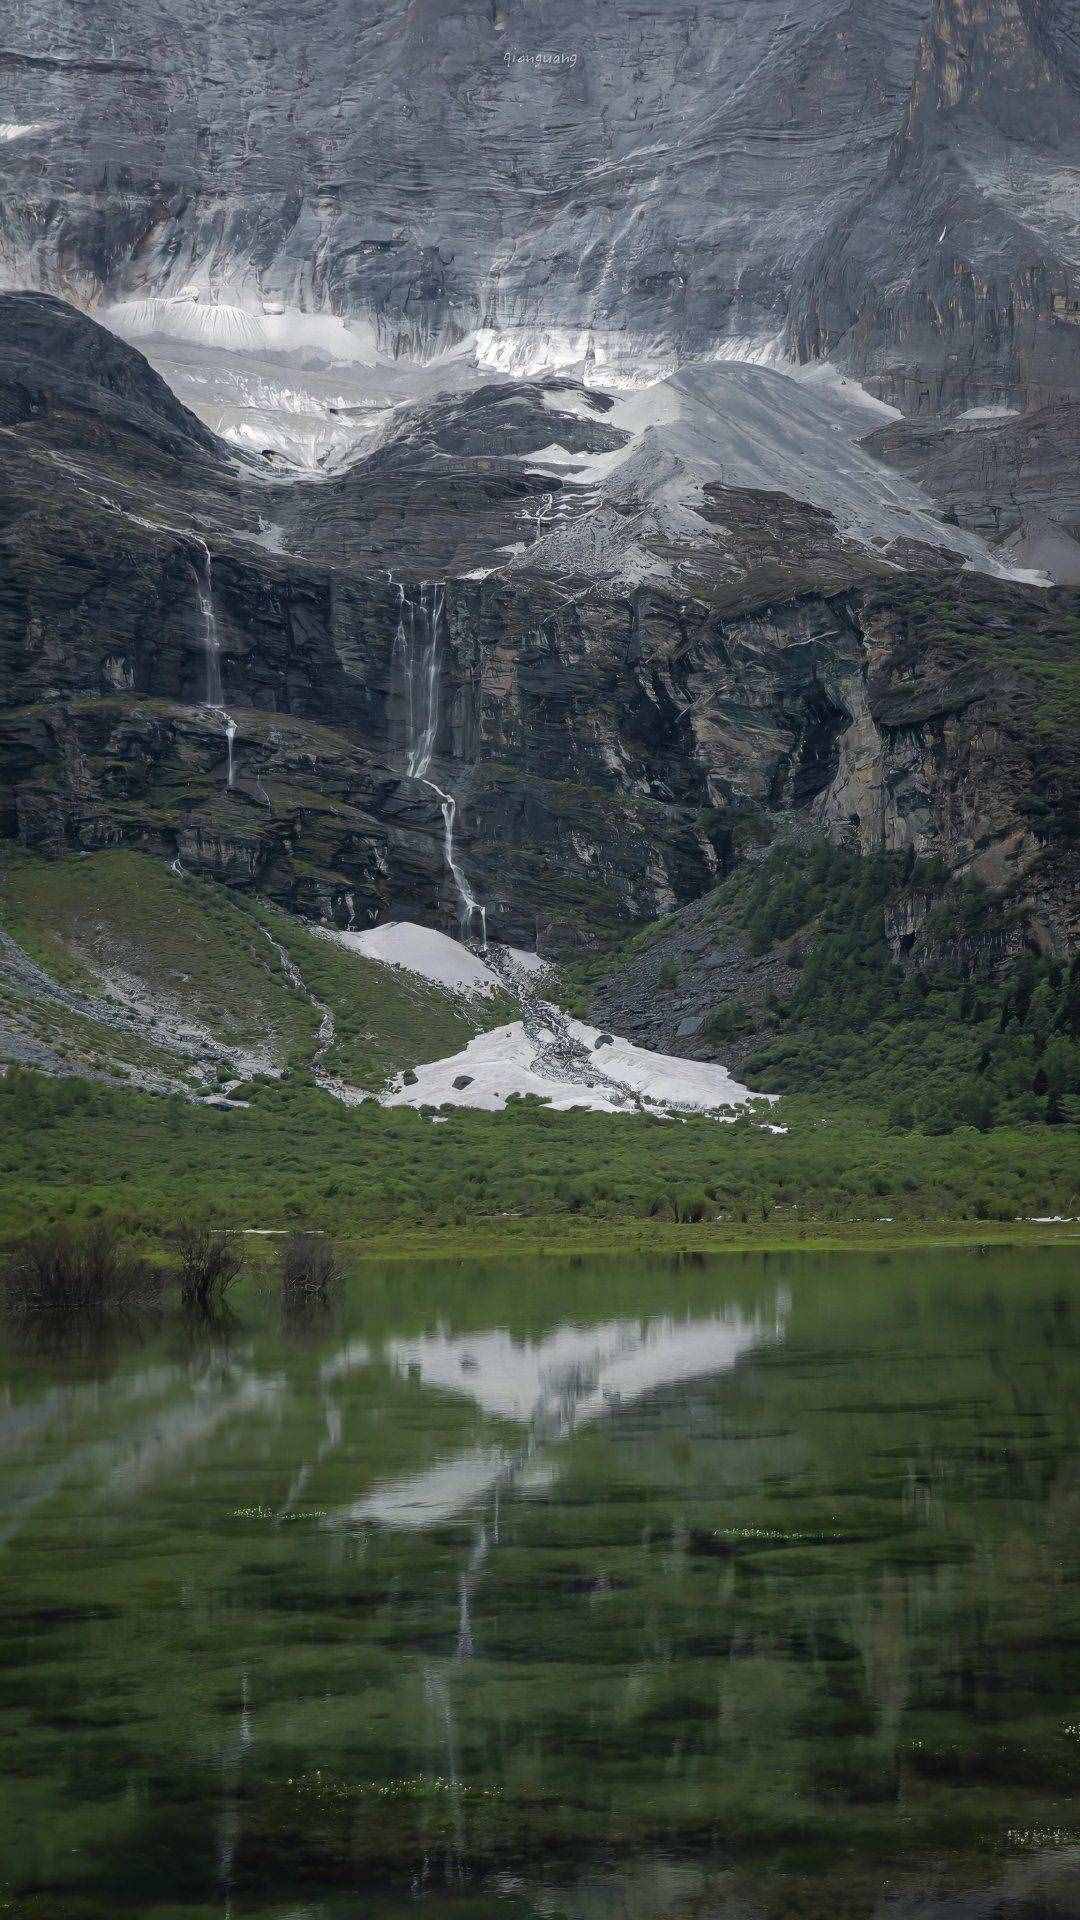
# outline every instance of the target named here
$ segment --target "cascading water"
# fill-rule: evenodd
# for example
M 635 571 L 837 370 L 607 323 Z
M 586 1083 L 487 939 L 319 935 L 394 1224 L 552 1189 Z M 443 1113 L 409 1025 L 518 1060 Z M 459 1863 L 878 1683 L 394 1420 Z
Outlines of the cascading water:
M 205 666 L 205 705 L 221 718 L 225 730 L 227 753 L 227 789 L 231 791 L 234 783 L 234 743 L 237 730 L 235 722 L 224 707 L 220 641 L 213 595 L 211 556 L 205 542 L 199 541 L 203 558 L 202 569 L 197 573 L 199 606 Z
M 442 583 L 421 583 L 414 599 L 407 596 L 403 585 L 390 578 L 398 593 L 399 614 L 392 654 L 392 670 L 402 685 L 405 729 L 404 748 L 407 775 L 429 789 L 438 799 L 444 823 L 444 857 L 459 900 L 462 937 L 469 939 L 478 920 L 481 948 L 487 948 L 486 910 L 475 895 L 453 852 L 457 801 L 429 776 L 438 731 L 440 684 L 445 618 L 445 589 Z
M 220 660 L 220 644 L 213 598 L 211 560 L 209 550 L 205 543 L 200 542 L 203 558 L 203 567 L 198 576 L 198 595 L 205 666 L 205 704 L 219 711 L 223 705 L 223 689 Z

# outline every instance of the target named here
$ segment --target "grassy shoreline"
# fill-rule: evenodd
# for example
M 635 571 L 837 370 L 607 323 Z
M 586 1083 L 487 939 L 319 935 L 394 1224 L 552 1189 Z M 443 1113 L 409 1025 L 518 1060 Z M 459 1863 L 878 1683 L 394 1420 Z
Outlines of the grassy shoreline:
M 554 1216 L 516 1221 L 478 1222 L 466 1227 L 407 1228 L 360 1235 L 342 1234 L 338 1242 L 352 1259 L 388 1261 L 428 1257 L 481 1259 L 621 1253 L 666 1255 L 862 1251 L 945 1248 L 1080 1245 L 1080 1222 L 1040 1223 L 1023 1221 L 1010 1224 L 951 1219 L 887 1223 L 850 1222 L 763 1223 L 758 1229 L 742 1224 L 661 1223 L 637 1220 L 576 1219 Z M 275 1245 L 276 1231 L 266 1235 L 265 1244 Z

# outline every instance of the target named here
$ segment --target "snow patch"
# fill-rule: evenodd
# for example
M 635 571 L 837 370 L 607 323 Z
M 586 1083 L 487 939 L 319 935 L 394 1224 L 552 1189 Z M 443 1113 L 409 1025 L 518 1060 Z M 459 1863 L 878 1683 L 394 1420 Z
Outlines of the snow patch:
M 1021 417 L 1021 409 L 1002 404 L 969 408 L 957 416 L 959 422 L 975 423 L 995 421 Z
M 560 1016 L 560 1028 L 592 1057 L 600 1076 L 594 1083 L 575 1077 L 571 1066 L 563 1074 L 556 1063 L 557 1051 L 544 1043 L 557 1038 L 554 1023 L 550 1034 L 530 1033 L 521 1021 L 479 1035 L 455 1056 L 416 1068 L 415 1084 L 405 1085 L 399 1077 L 381 1097 L 382 1105 L 418 1107 L 447 1105 L 502 1112 L 510 1098 L 537 1097 L 557 1111 L 580 1109 L 609 1113 L 639 1112 L 644 1105 L 662 1113 L 717 1113 L 775 1097 L 755 1095 L 720 1066 L 657 1054 L 618 1037 L 598 1047 L 602 1031 Z
M 390 922 L 369 930 L 350 932 L 324 927 L 315 929 L 320 935 L 367 959 L 405 970 L 447 990 L 472 996 L 491 997 L 502 991 L 502 982 L 482 958 L 460 942 L 434 929 L 408 922 Z
M 784 348 L 782 335 L 745 337 L 723 341 L 714 355 L 715 362 L 770 368 L 829 398 L 841 400 L 880 421 L 903 419 L 902 411 L 871 394 L 861 383 L 843 372 L 831 361 L 800 362 L 789 357 Z
M 704 511 L 706 486 L 755 489 L 792 497 L 830 513 L 842 535 L 876 555 L 895 542 L 919 542 L 944 550 L 978 571 L 1047 585 L 1045 577 L 1009 568 L 974 532 L 942 524 L 938 506 L 920 486 L 868 455 L 861 443 L 876 422 L 899 416 L 825 362 L 807 370 L 779 361 L 777 342 L 728 343 L 713 360 L 688 364 L 659 385 L 618 397 L 604 421 L 627 434 L 626 444 L 610 452 L 566 457 L 554 425 L 551 444 L 527 462 L 534 472 L 557 463 L 564 468 L 564 490 L 590 494 L 583 512 L 538 537 L 518 560 L 520 567 L 635 581 L 671 575 L 680 551 L 692 565 L 709 553 L 722 560 L 722 538 Z M 560 414 L 581 417 L 581 402 L 555 388 L 543 400 L 555 423 Z
M 157 338 L 210 347 L 226 352 L 284 354 L 317 352 L 337 363 L 373 365 L 376 359 L 374 328 L 367 321 L 347 320 L 332 314 L 293 309 L 267 313 L 261 301 L 257 307 L 202 300 L 197 291 L 185 290 L 184 297 L 166 298 L 154 297 L 117 303 L 103 309 L 97 317 L 112 330 L 129 341 Z
M 56 122 L 13 123 L 4 122 L 0 124 L 0 144 L 5 144 L 50 131 L 55 126 Z
M 671 375 L 679 362 L 669 343 L 661 339 L 613 329 L 511 326 L 502 328 L 480 328 L 463 343 L 462 351 L 471 354 L 478 368 L 518 379 L 532 379 L 542 375 L 574 372 L 584 385 L 604 389 L 634 391 L 649 387 Z

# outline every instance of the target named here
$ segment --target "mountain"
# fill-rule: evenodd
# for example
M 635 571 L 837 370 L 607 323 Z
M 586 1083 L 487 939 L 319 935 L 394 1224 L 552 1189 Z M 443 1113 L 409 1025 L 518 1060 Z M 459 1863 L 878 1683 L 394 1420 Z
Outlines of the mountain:
M 998 953 L 1071 954 L 1077 940 L 1080 324 L 1077 182 L 1080 39 L 1066 0 L 808 0 L 794 20 L 779 0 L 570 9 L 563 0 L 232 7 L 20 0 L 0 50 L 0 510 L 0 834 L 36 856 L 133 849 L 341 930 L 402 918 L 570 957 L 607 951 L 660 916 L 688 911 L 773 846 L 835 844 L 861 858 L 900 855 L 991 890 L 1004 929 Z
M 360 927 L 392 915 L 457 925 L 467 888 L 497 937 L 562 951 L 690 900 L 721 878 L 750 846 L 801 828 L 934 856 L 1020 894 L 1040 945 L 1068 945 L 1077 921 L 1073 841 L 1076 595 L 1013 581 L 980 538 L 935 520 L 930 500 L 863 452 L 866 407 L 766 369 L 703 366 L 635 396 L 599 395 L 568 379 L 490 384 L 395 410 L 379 444 L 334 478 L 293 478 L 227 448 L 187 413 L 136 352 L 49 295 L 0 296 L 4 572 L 0 603 L 4 831 L 39 852 L 135 845 L 316 918 Z
M 243 0 L 223 13 L 192 0 L 103 0 L 91 10 L 59 0 L 23 0 L 10 12 L 0 55 L 0 284 L 59 292 L 142 344 L 213 426 L 256 441 L 266 413 L 292 452 L 342 443 L 342 409 L 366 418 L 415 385 L 416 369 L 465 356 L 490 370 L 523 374 L 578 367 L 593 381 L 636 384 L 715 353 L 835 362 L 911 419 L 955 418 L 987 406 L 1036 411 L 1080 398 L 1080 297 L 1077 184 L 1080 150 L 1080 33 L 1072 0 L 755 0 L 610 0 L 587 11 L 558 0 L 413 0 L 403 8 L 372 0 Z
M 616 0 L 586 11 L 559 0 L 414 0 L 404 9 L 369 0 L 313 0 L 284 10 L 277 0 L 242 0 L 224 13 L 193 1 L 109 0 L 91 10 L 49 0 L 20 0 L 5 31 L 5 248 L 9 273 L 30 267 L 40 284 L 110 302 L 155 301 L 193 290 L 246 311 L 256 295 L 293 313 L 354 318 L 381 350 L 428 354 L 479 329 L 500 337 L 520 368 L 559 339 L 588 334 L 593 351 L 632 368 L 698 357 L 724 339 L 777 334 L 870 374 L 910 411 L 938 411 L 943 394 L 963 403 L 1076 390 L 1076 350 L 1054 302 L 1074 299 L 1080 37 L 1070 0 L 804 0 L 795 17 L 785 0 L 657 0 L 646 8 Z

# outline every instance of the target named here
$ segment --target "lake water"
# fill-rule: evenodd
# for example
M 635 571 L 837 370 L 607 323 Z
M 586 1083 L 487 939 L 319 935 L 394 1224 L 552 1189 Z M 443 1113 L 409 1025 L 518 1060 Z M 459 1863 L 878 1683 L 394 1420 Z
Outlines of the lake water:
M 681 1261 L 470 1262 L 357 1269 L 330 1321 L 283 1328 L 273 1293 L 249 1284 L 233 1324 L 7 1347 L 0 1375 L 0 1914 L 36 1920 L 274 1916 L 274 1920 L 793 1920 L 1074 1920 L 1080 1912 L 1080 1580 L 1077 1251 L 1027 1250 Z

